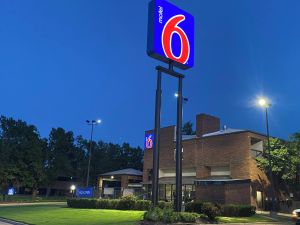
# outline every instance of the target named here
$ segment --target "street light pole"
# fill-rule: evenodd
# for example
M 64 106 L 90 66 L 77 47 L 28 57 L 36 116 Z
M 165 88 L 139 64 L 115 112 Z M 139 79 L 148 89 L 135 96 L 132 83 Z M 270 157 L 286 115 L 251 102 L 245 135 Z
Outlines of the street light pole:
M 87 173 L 86 186 L 87 188 L 89 184 L 90 168 L 91 159 L 92 147 L 93 137 L 94 125 L 100 124 L 101 122 L 101 120 L 91 120 L 93 121 L 86 120 L 87 124 L 90 125 L 91 125 L 91 133 L 90 138 L 89 153 L 88 164 Z
M 160 123 L 161 103 L 161 94 L 162 96 L 161 84 L 162 74 L 160 70 L 157 70 L 157 87 L 156 91 L 155 112 L 155 119 L 154 140 L 153 159 L 153 163 L 152 184 L 152 204 L 154 207 L 158 205 L 159 193 L 159 160 L 160 140 Z
M 275 198 L 274 185 L 272 169 L 271 151 L 270 140 L 269 128 L 268 113 L 268 108 L 272 107 L 271 106 L 271 105 L 266 99 L 262 98 L 261 97 L 258 101 L 258 103 L 261 107 L 265 108 L 266 123 L 267 137 L 268 155 L 268 162 L 269 166 L 268 170 L 270 179 L 270 190 L 271 204 L 270 213 L 271 217 L 274 213 L 275 211 Z
M 268 113 L 268 107 L 272 106 L 269 103 L 266 108 L 265 106 L 266 122 L 267 136 L 268 148 L 268 152 L 269 170 L 270 181 L 271 191 L 271 207 L 270 211 L 272 215 L 272 212 L 275 212 L 275 201 L 274 188 L 273 183 L 274 185 L 273 178 L 272 167 L 271 152 L 270 139 L 269 130 Z

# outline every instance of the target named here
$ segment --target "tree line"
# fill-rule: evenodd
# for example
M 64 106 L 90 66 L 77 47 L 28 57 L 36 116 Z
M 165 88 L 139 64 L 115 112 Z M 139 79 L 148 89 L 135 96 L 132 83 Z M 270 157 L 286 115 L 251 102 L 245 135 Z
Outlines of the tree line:
M 0 193 L 6 191 L 9 186 L 30 188 L 34 196 L 40 186 L 49 187 L 60 176 L 77 178 L 82 184 L 86 181 L 89 147 L 90 141 L 80 136 L 75 136 L 72 131 L 67 131 L 62 128 L 53 128 L 50 133 L 48 138 L 42 138 L 37 130 L 36 126 L 28 124 L 24 121 L 2 116 L 0 118 Z M 120 144 L 106 143 L 100 140 L 92 142 L 92 154 L 90 170 L 90 185 L 96 185 L 96 181 L 99 174 L 115 170 L 126 168 L 134 168 L 140 170 L 143 168 L 143 150 L 139 147 L 133 147 L 126 143 Z M 270 138 L 270 146 L 272 170 L 275 182 L 278 188 L 289 188 L 289 191 L 296 191 L 300 189 L 300 133 L 293 133 L 288 140 L 284 140 L 277 138 Z M 256 158 L 259 167 L 266 171 L 267 175 L 269 166 L 268 155 L 268 147 L 266 144 L 264 154 Z M 195 134 L 190 121 L 184 124 L 183 129 L 184 134 Z
M 86 182 L 89 148 L 90 141 L 80 136 L 75 136 L 72 131 L 67 131 L 62 128 L 53 128 L 50 133 L 48 138 L 42 138 L 37 130 L 36 126 L 28 124 L 24 121 L 2 116 L 0 118 L 0 193 L 6 191 L 9 186 L 30 188 L 34 196 L 40 186 L 49 187 L 59 176 L 76 178 L 79 182 L 84 183 Z M 133 147 L 126 143 L 120 144 L 106 143 L 100 140 L 92 142 L 92 154 L 90 170 L 90 185 L 95 185 L 98 175 L 107 172 L 125 168 L 134 168 L 142 171 L 143 163 L 143 150 L 139 147 Z

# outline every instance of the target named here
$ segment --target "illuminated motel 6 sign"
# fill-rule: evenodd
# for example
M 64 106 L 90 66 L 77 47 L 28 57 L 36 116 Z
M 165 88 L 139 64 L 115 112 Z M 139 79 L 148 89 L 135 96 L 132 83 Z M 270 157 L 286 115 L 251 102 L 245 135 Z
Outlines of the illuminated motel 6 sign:
M 190 14 L 164 0 L 152 0 L 149 4 L 148 34 L 147 52 L 149 56 L 160 60 L 167 63 L 171 60 L 170 59 L 174 61 L 174 65 L 182 69 L 187 69 L 193 67 L 194 63 L 194 17 Z
M 154 146 L 154 134 L 146 134 L 145 136 L 144 145 L 145 149 L 152 149 Z

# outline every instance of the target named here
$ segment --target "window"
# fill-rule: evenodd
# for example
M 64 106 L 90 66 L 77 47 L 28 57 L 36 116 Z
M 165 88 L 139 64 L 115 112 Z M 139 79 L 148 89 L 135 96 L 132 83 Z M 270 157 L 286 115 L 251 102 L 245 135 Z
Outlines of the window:
M 251 138 L 251 154 L 252 158 L 256 159 L 254 158 L 261 156 L 263 153 L 263 141 L 259 139 L 253 138 Z
M 230 176 L 231 174 L 229 167 L 230 166 L 217 166 L 215 167 L 211 167 L 211 176 Z

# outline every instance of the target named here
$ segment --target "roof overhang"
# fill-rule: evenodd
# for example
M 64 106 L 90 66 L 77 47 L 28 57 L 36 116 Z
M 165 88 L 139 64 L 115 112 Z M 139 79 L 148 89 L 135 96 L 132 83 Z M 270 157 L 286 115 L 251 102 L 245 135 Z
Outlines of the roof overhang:
M 213 185 L 217 185 L 234 184 L 240 184 L 251 183 L 251 179 L 218 179 L 214 180 L 195 180 L 195 185 L 202 186 Z

